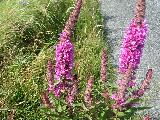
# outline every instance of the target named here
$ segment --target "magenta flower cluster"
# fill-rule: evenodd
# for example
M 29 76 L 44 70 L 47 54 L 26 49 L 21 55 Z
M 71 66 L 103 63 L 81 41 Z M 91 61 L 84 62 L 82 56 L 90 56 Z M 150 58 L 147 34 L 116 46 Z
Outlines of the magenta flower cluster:
M 55 79 L 60 80 L 62 78 L 67 79 L 71 79 L 72 76 L 71 75 L 72 70 L 73 66 L 74 54 L 73 55 L 74 51 L 74 48 L 72 44 L 68 38 L 67 34 L 66 32 L 62 32 L 62 34 L 60 36 L 60 42 L 56 47 L 56 56 L 55 61 L 56 59 L 55 74 Z
M 55 97 L 60 97 L 62 91 L 60 90 L 63 90 L 64 86 L 65 85 L 61 82 L 59 83 L 56 85 L 55 85 L 54 89 L 54 93 Z
M 48 80 L 49 80 L 48 91 L 53 91 L 55 96 L 58 97 L 60 97 L 62 91 L 67 89 L 71 87 L 70 86 L 68 83 L 69 81 L 72 82 L 72 72 L 74 60 L 74 47 L 70 40 L 73 31 L 75 26 L 78 19 L 78 18 L 82 4 L 82 0 L 77 0 L 76 3 L 74 10 L 72 12 L 69 17 L 68 21 L 67 21 L 63 30 L 61 34 L 60 35 L 59 39 L 59 43 L 56 47 L 55 60 L 56 61 L 55 68 L 54 79 L 58 81 L 56 85 L 51 85 L 53 84 L 53 80 L 51 80 L 51 70 L 49 70 L 51 68 L 49 64 L 48 66 Z M 71 103 L 70 101 L 69 103 Z
M 123 98 L 119 98 L 118 94 L 117 93 L 113 93 L 115 94 L 112 94 L 111 98 L 117 102 L 111 106 L 113 107 L 111 108 L 115 109 L 119 107 L 120 105 L 121 107 L 125 106 L 125 101 L 127 101 Z
M 144 42 L 147 35 L 148 30 L 148 26 L 146 22 L 146 20 L 144 20 L 141 24 L 137 24 L 135 19 L 132 19 L 132 20 L 129 26 L 126 31 L 121 48 L 121 50 L 119 51 L 121 51 L 119 59 L 119 72 L 122 73 L 126 72 L 126 71 L 128 68 L 129 64 L 131 64 L 132 69 L 135 70 L 137 69 L 139 64 L 140 64 L 140 59 L 142 55 L 142 51 L 144 46 Z
M 132 87 L 136 86 L 136 78 L 137 77 L 133 76 L 128 83 L 127 86 L 132 88 Z M 126 81 L 122 79 L 123 80 L 117 80 L 117 83 L 116 81 L 117 85 L 122 86 L 124 85 L 122 84 Z
M 73 106 L 73 104 L 76 94 L 77 96 L 78 90 L 78 84 L 77 75 L 74 75 L 72 79 L 72 84 L 69 88 L 68 91 L 68 95 L 66 97 L 67 104 L 70 106 Z
M 113 106 L 113 108 L 120 108 L 125 106 L 126 104 L 127 97 L 125 95 L 128 89 L 134 87 L 136 84 L 135 70 L 137 69 L 139 64 L 140 64 L 140 60 L 142 55 L 142 51 L 144 47 L 144 43 L 148 32 L 148 26 L 145 19 L 144 20 L 141 24 L 138 24 L 135 18 L 131 20 L 131 22 L 126 30 L 125 34 L 124 35 L 123 42 L 121 46 L 120 54 L 119 59 L 119 71 L 122 75 L 122 77 L 121 79 L 117 81 L 119 88 L 118 92 L 113 94 L 111 98 L 115 100 L 116 103 Z M 130 70 L 131 68 L 131 73 L 129 72 Z

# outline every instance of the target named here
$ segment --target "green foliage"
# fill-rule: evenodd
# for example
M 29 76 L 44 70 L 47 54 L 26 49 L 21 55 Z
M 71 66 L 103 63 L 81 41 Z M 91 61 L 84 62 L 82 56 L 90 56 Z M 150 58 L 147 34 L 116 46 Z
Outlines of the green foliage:
M 46 108 L 42 109 L 44 113 L 46 111 L 47 111 L 48 117 L 54 119 L 59 120 L 63 119 L 68 120 L 78 120 L 76 119 L 83 120 L 95 120 L 99 119 L 104 120 L 138 120 L 141 118 L 136 114 L 139 110 L 140 111 L 147 109 L 150 109 L 150 107 L 129 107 L 124 109 L 120 111 L 116 109 L 112 109 L 112 107 L 113 103 L 112 103 L 110 98 L 107 99 L 109 100 L 105 100 L 101 93 L 102 93 L 101 89 L 100 92 L 95 94 L 95 92 L 93 95 L 92 106 L 88 107 L 81 97 L 83 93 L 79 92 L 76 94 L 74 102 L 72 106 L 68 106 L 65 99 L 66 97 L 66 93 L 67 91 L 62 93 L 61 97 L 59 98 L 53 97 L 55 96 L 51 93 L 49 96 L 49 98 L 51 102 L 54 107 L 54 111 L 52 108 Z M 99 88 L 94 88 L 94 90 L 99 90 Z M 137 102 L 138 102 L 138 100 L 134 100 Z M 103 87 L 102 83 L 101 86 L 102 87 Z
M 73 1 L 69 0 L 70 1 L 58 0 L 60 1 L 52 0 L 26 0 L 26 2 L 28 3 L 23 3 L 25 0 L 10 0 L 6 1 L 1 1 L 0 8 L 1 13 L 0 14 L 0 75 L 0 88 L 1 92 L 0 97 L 2 98 L 0 102 L 0 107 L 2 110 L 2 114 L 0 114 L 0 118 L 7 118 L 8 112 L 15 108 L 15 119 L 24 119 L 28 120 L 35 119 L 47 119 L 46 114 L 42 113 L 39 107 L 41 106 L 40 93 L 44 88 L 46 84 L 45 78 L 46 68 L 46 64 L 48 57 L 53 58 L 54 52 L 54 46 L 58 39 L 59 34 L 63 28 L 64 24 L 67 19 L 70 12 L 69 8 L 73 6 Z

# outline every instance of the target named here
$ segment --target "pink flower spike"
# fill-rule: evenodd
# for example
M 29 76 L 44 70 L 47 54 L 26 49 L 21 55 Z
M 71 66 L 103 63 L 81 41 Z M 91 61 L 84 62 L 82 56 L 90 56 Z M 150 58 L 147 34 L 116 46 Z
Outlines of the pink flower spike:
M 69 107 L 73 106 L 73 103 L 75 98 L 77 94 L 78 86 L 78 82 L 77 75 L 74 75 L 72 79 L 72 83 L 73 82 L 71 86 L 72 87 L 69 87 L 68 91 L 68 95 L 66 96 L 66 100 L 67 104 Z
M 135 18 L 134 20 L 133 18 L 129 26 L 126 30 L 123 40 L 123 42 L 121 46 L 119 61 L 119 72 L 121 73 L 125 73 L 129 66 L 130 63 L 133 70 L 135 70 L 137 69 L 139 64 L 140 64 L 140 59 L 142 55 L 142 51 L 144 46 L 144 44 L 148 31 L 148 26 L 145 19 L 144 21 L 143 21 L 141 25 L 137 25 Z
M 64 85 L 64 84 L 60 82 L 60 83 L 57 84 L 54 88 L 54 93 L 55 97 L 60 97 L 61 93 L 62 89 L 63 91 Z
M 90 80 L 89 78 L 88 82 L 86 86 L 86 89 L 84 95 L 84 100 L 87 106 L 90 107 L 91 107 L 92 103 L 92 97 L 91 93 L 93 88 L 93 81 L 94 83 L 93 79 L 94 80 L 93 76 L 90 76 Z
M 132 87 L 136 86 L 136 82 L 132 80 L 130 82 L 129 80 L 128 87 Z
M 56 47 L 56 56 L 55 60 L 56 58 L 55 74 L 55 79 L 59 80 L 62 79 L 60 78 L 71 79 L 72 76 L 71 75 L 73 67 L 74 57 L 74 48 L 71 42 L 69 41 L 71 40 L 67 40 L 60 42 Z
M 117 100 L 117 93 L 113 93 L 111 97 L 112 98 L 110 99 Z
M 146 77 L 142 82 L 140 88 L 137 90 L 133 92 L 133 96 L 131 97 L 136 98 L 137 98 L 142 96 L 149 86 L 152 79 L 153 72 L 152 69 L 149 69 L 147 72 Z

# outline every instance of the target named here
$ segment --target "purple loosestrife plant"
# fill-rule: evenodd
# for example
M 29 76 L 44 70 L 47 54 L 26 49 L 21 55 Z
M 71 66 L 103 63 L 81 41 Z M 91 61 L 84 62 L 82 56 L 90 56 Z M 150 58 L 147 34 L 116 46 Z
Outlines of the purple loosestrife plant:
M 54 110 L 55 117 L 59 116 L 62 118 L 81 119 L 85 119 L 89 118 L 94 119 L 130 119 L 128 116 L 133 115 L 132 107 L 137 107 L 137 103 L 138 98 L 142 96 L 147 88 L 152 77 L 152 70 L 149 70 L 145 79 L 140 87 L 137 91 L 131 90 L 131 88 L 136 86 L 136 79 L 135 74 L 137 69 L 140 62 L 140 59 L 142 55 L 142 51 L 144 46 L 144 42 L 146 37 L 148 28 L 145 20 L 141 13 L 137 12 L 135 18 L 131 22 L 129 26 L 126 31 L 121 48 L 121 51 L 119 61 L 119 73 L 121 74 L 121 78 L 117 81 L 118 89 L 111 97 L 115 101 L 110 101 L 110 94 L 113 90 L 106 89 L 104 85 L 99 84 L 95 84 L 95 90 L 93 91 L 94 78 L 91 75 L 86 84 L 86 88 L 82 98 L 81 94 L 78 94 L 78 79 L 76 75 L 73 76 L 72 71 L 74 63 L 74 47 L 71 41 L 71 36 L 72 36 L 76 21 L 77 21 L 80 10 L 82 4 L 82 0 L 77 0 L 77 3 L 66 24 L 64 29 L 60 35 L 59 39 L 59 43 L 56 47 L 56 53 L 55 58 L 56 62 L 55 67 L 55 74 L 53 80 L 53 69 L 52 64 L 50 60 L 48 62 L 48 70 L 47 74 L 49 83 L 48 87 L 48 91 L 43 93 L 41 97 L 44 104 L 48 107 Z M 101 64 L 101 68 L 100 79 L 104 84 L 107 80 L 107 54 L 105 49 L 102 50 Z M 53 98 L 54 104 L 53 106 L 49 99 L 48 93 L 52 91 L 55 97 Z M 108 87 L 115 89 L 110 83 Z M 136 11 L 144 11 L 139 8 L 137 8 Z M 93 99 L 93 92 L 96 99 Z M 84 98 L 85 105 L 82 103 Z M 54 82 L 54 87 L 52 86 Z M 136 3 L 140 4 L 141 2 Z
M 48 96 L 49 92 L 48 91 L 44 91 L 41 95 L 41 98 L 42 102 L 45 106 L 54 110 L 54 107 L 50 101 Z
M 115 100 L 115 104 L 111 107 L 113 107 L 113 109 L 117 109 L 122 110 L 122 109 L 125 105 L 126 99 L 126 94 L 128 86 L 128 84 L 131 79 L 132 73 L 132 69 L 130 64 L 129 68 L 125 74 L 123 74 L 121 82 L 117 85 L 119 85 L 118 90 L 117 92 L 113 94 L 111 98 Z
M 56 97 L 59 97 L 61 93 L 61 90 L 64 90 L 67 85 L 66 84 L 65 80 L 71 80 L 72 76 L 72 72 L 74 59 L 74 48 L 73 43 L 72 45 L 70 38 L 71 40 L 72 33 L 79 15 L 82 4 L 82 0 L 77 0 L 76 5 L 69 18 L 65 25 L 64 29 L 60 35 L 59 39 L 60 41 L 58 45 L 56 47 L 56 54 L 55 61 L 56 59 L 55 74 L 55 79 L 59 80 L 59 83 L 55 86 L 54 93 Z
M 76 5 L 69 18 L 68 21 L 67 21 L 64 29 L 60 35 L 59 39 L 60 41 L 60 42 L 56 47 L 56 64 L 55 73 L 56 71 L 55 77 L 58 81 L 59 80 L 62 78 L 67 79 L 71 79 L 71 73 L 73 68 L 74 48 L 70 40 L 71 38 L 72 33 L 77 20 L 78 20 L 78 18 L 82 4 L 82 0 L 77 0 Z
M 60 97 L 61 91 L 62 89 L 63 91 L 66 86 L 65 81 L 66 80 L 70 80 L 72 77 L 72 73 L 74 58 L 74 48 L 72 44 L 69 39 L 68 41 L 66 38 L 66 40 L 60 41 L 60 42 L 56 47 L 56 62 L 55 75 L 55 79 L 60 81 L 59 82 L 55 87 L 54 92 L 54 93 L 56 97 Z M 67 37 L 65 31 L 62 35 L 61 33 L 61 38 L 66 37 Z
M 135 18 L 131 20 L 131 22 L 124 35 L 123 42 L 121 46 L 119 61 L 119 72 L 122 73 L 127 72 L 125 71 L 129 68 L 128 67 L 130 63 L 133 70 L 134 72 L 138 67 L 138 66 L 140 63 L 140 59 L 142 55 L 142 52 L 144 45 L 145 40 L 147 36 L 148 30 L 148 24 L 146 22 L 145 15 L 145 11 L 146 7 L 145 4 L 145 0 L 136 0 Z
M 136 77 L 135 76 L 136 70 L 137 70 L 140 63 L 141 55 L 142 57 L 142 52 L 144 47 L 144 43 L 147 36 L 148 30 L 148 26 L 145 19 L 144 20 L 145 10 L 145 0 L 137 0 L 136 5 L 135 18 L 132 19 L 131 22 L 127 28 L 125 32 L 123 40 L 120 51 L 119 62 L 119 73 L 120 73 L 122 78 L 121 79 L 117 81 L 118 85 L 118 89 L 117 93 L 113 94 L 112 97 L 116 102 L 113 106 L 115 108 L 122 110 L 126 103 L 128 95 L 128 88 L 131 88 L 136 85 L 136 80 L 135 82 Z
M 146 5 L 145 1 L 147 0 L 136 0 L 135 14 L 135 19 L 136 17 L 137 24 L 141 24 L 144 20 L 145 14 Z
M 60 80 L 61 78 L 64 79 L 62 78 L 67 79 L 71 79 L 72 75 L 71 77 L 73 66 L 74 56 L 73 52 L 74 54 L 74 48 L 71 42 L 69 42 L 71 41 L 67 39 L 64 41 L 60 41 L 60 42 L 56 47 L 56 62 L 55 75 L 55 79 Z M 63 34 L 65 38 L 66 33 L 65 35 L 65 32 Z
M 78 84 L 77 75 L 74 75 L 72 79 L 72 85 L 69 89 L 68 91 L 68 95 L 66 97 L 66 101 L 68 106 L 71 107 L 73 104 L 75 98 L 77 94 Z
M 146 77 L 142 82 L 140 88 L 138 90 L 134 91 L 133 92 L 132 94 L 128 95 L 124 98 L 126 98 L 126 100 L 130 98 L 134 99 L 138 99 L 144 95 L 144 94 L 147 89 L 148 88 L 149 88 L 150 83 L 152 79 L 153 72 L 152 69 L 149 69 L 146 75 Z M 126 103 L 125 102 L 124 107 L 129 108 L 130 107 L 134 107 L 139 105 L 139 104 L 138 100 L 137 102 L 132 101 L 128 103 Z M 113 96 L 116 101 L 116 97 L 118 96 L 113 95 Z
M 148 30 L 148 26 L 146 22 L 146 20 L 145 20 L 140 24 L 142 25 L 139 25 L 137 24 L 135 19 L 133 19 L 130 24 L 126 31 L 126 32 L 124 36 L 123 42 L 121 46 L 119 61 L 119 72 L 121 73 L 125 73 L 128 68 L 129 64 L 131 64 L 132 69 L 135 70 L 137 69 L 139 64 L 140 64 L 140 59 L 142 55 L 142 51 L 144 46 L 145 39 L 147 35 Z
M 79 15 L 82 5 L 82 0 L 77 0 L 76 3 L 75 7 L 71 14 L 70 15 L 70 16 L 67 22 L 66 23 L 65 27 L 63 31 L 64 32 L 65 31 L 67 33 L 68 37 L 71 37 L 73 33 L 74 28 L 78 19 Z
M 104 90 L 104 92 L 102 92 L 102 95 L 105 99 L 105 101 L 108 101 L 110 96 L 109 97 L 109 93 L 108 90 Z
M 64 84 L 61 82 L 60 82 L 56 85 L 55 85 L 54 89 L 54 93 L 55 97 L 60 97 L 62 89 L 63 91 L 64 89 Z
M 142 96 L 146 90 L 148 88 L 149 88 L 150 83 L 152 79 L 153 72 L 152 69 L 149 69 L 146 75 L 146 77 L 143 81 L 139 89 L 140 90 L 138 90 L 133 93 L 133 97 L 136 98 L 138 98 Z
M 86 88 L 84 95 L 84 100 L 87 106 L 90 107 L 91 107 L 92 103 L 92 97 L 91 93 L 93 88 L 93 81 L 94 83 L 93 78 L 94 80 L 93 76 L 91 76 L 87 83 Z

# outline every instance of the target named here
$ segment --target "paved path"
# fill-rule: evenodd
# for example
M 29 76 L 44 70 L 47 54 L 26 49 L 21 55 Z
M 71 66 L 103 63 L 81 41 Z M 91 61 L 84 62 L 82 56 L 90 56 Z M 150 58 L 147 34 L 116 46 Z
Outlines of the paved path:
M 141 60 L 141 64 L 137 74 L 137 78 L 142 81 L 148 68 L 153 68 L 154 72 L 154 77 L 151 86 L 151 90 L 146 93 L 146 97 L 148 98 L 146 104 L 154 107 L 148 111 L 155 117 L 159 116 L 158 119 L 160 120 L 160 0 L 146 0 L 147 2 L 146 17 L 149 24 L 149 35 L 146 41 L 144 50 L 143 51 L 143 56 Z M 134 17 L 134 12 L 135 0 L 101 0 L 101 7 L 102 13 L 105 19 L 106 31 L 108 31 L 108 39 L 112 47 L 113 62 L 116 66 L 118 62 L 118 56 L 121 42 L 125 28 L 129 23 L 132 17 Z

